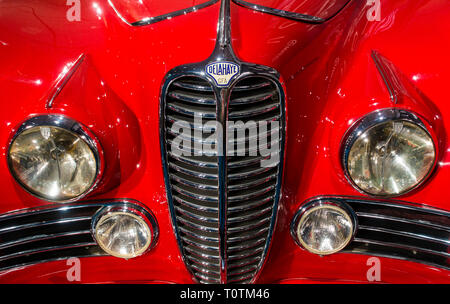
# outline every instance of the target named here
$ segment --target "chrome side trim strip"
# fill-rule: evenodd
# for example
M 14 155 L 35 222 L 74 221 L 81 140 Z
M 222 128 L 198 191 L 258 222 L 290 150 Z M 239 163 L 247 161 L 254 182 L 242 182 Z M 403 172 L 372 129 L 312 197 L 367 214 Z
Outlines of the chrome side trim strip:
M 48 234 L 34 235 L 34 236 L 23 238 L 9 242 L 1 244 L 0 245 L 0 249 L 2 249 L 18 245 L 20 245 L 32 242 L 37 241 L 52 239 L 64 236 L 70 236 L 86 234 L 90 234 L 92 232 L 89 230 L 81 230 L 83 231 L 65 232 L 64 233 Z
M 36 249 L 28 250 L 0 257 L 0 261 L 2 261 L 13 258 L 20 257 L 26 255 L 39 253 L 58 250 L 63 249 L 73 248 L 80 247 L 92 246 L 96 245 L 96 244 L 95 240 L 91 242 L 86 242 L 68 245 L 60 246 L 52 246 Z
M 440 239 L 417 233 L 408 232 L 404 231 L 397 231 L 395 230 L 378 227 L 373 227 L 362 225 L 360 225 L 357 229 L 379 232 L 407 237 L 413 238 L 426 241 L 429 241 L 448 246 L 450 245 L 450 240 L 442 239 Z
M 285 18 L 303 22 L 307 23 L 318 24 L 324 23 L 328 19 L 324 19 L 319 17 L 303 14 L 291 12 L 273 8 L 251 3 L 246 1 L 240 0 L 233 0 L 234 3 L 243 7 L 251 9 L 257 11 Z
M 84 54 L 81 54 L 74 62 L 70 64 L 70 67 L 66 67 L 66 70 L 63 70 L 58 77 L 54 86 L 52 90 L 52 92 L 49 98 L 47 99 L 46 104 L 46 108 L 49 109 L 53 107 L 53 105 L 54 101 L 61 91 L 78 68 L 84 60 L 85 56 Z
M 0 229 L 0 234 L 18 231 L 20 230 L 32 228 L 57 224 L 62 224 L 75 222 L 82 221 L 90 221 L 92 217 L 77 217 L 75 218 L 74 218 L 58 220 L 43 222 L 30 223 L 30 224 L 16 226 L 12 227 L 8 227 L 3 229 Z
M 75 256 L 81 258 L 96 257 L 100 257 L 108 255 L 100 249 L 97 250 L 97 245 L 93 246 L 88 246 L 76 247 L 66 248 L 63 250 L 72 250 L 79 249 L 83 251 L 83 253 L 73 254 L 73 252 L 65 256 L 53 258 L 42 259 L 36 262 L 35 261 L 22 263 L 11 266 L 4 267 L 0 268 L 1 272 L 2 271 L 8 270 L 16 268 L 20 268 L 32 265 L 50 262 L 65 260 Z M 48 252 L 50 251 L 45 251 Z
M 379 56 L 379 53 L 373 50 L 372 51 L 371 56 L 378 70 L 380 75 L 382 78 L 389 93 L 390 97 L 391 100 L 393 104 L 397 104 L 398 100 L 398 96 L 399 94 L 397 90 L 395 88 L 389 76 L 385 66 L 382 62 Z
M 404 219 L 397 217 L 389 216 L 385 215 L 381 215 L 369 213 L 357 212 L 358 217 L 365 217 L 391 221 L 404 223 L 418 225 L 424 227 L 430 227 L 436 229 L 438 229 L 450 232 L 450 227 L 446 227 L 436 224 L 421 220 L 415 220 Z
M 445 252 L 441 252 L 424 248 L 417 247 L 413 246 L 400 245 L 396 243 L 376 241 L 367 239 L 359 238 L 354 238 L 355 243 L 356 242 L 360 242 L 364 243 L 373 244 L 391 247 L 397 248 L 422 252 L 431 254 L 435 255 L 439 255 L 448 258 L 450 258 L 450 253 Z
M 401 256 L 393 253 L 394 254 L 378 253 L 373 253 L 371 252 L 369 253 L 361 249 L 353 249 L 350 251 L 345 249 L 341 252 L 346 253 L 365 255 L 371 255 L 379 257 L 395 259 L 405 261 L 413 262 L 431 266 L 436 268 L 450 270 L 450 267 L 446 267 L 430 262 L 425 262 L 417 259 L 406 257 Z M 357 244 L 359 242 L 353 241 Z M 373 243 L 372 243 L 372 245 L 378 245 Z M 360 243 L 363 244 L 365 243 Z

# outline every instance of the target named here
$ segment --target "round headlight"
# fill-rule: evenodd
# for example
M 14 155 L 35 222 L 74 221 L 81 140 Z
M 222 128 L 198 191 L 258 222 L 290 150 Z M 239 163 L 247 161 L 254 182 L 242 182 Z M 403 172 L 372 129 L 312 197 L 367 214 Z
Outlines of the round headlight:
M 144 215 L 125 208 L 123 209 L 111 210 L 102 212 L 94 224 L 94 235 L 98 244 L 104 251 L 113 256 L 127 259 L 136 257 L 141 255 L 148 250 L 152 242 L 155 228 L 148 219 L 146 219 Z
M 356 125 L 345 141 L 344 154 L 344 164 L 349 178 L 360 191 L 373 195 L 382 196 L 394 196 L 403 194 L 413 189 L 422 183 L 431 172 L 434 166 L 436 154 L 432 138 L 419 118 L 413 114 L 402 110 L 388 109 L 369 114 Z
M 33 117 L 21 126 L 10 144 L 8 156 L 9 169 L 17 181 L 29 192 L 43 199 L 53 201 L 64 201 L 79 198 L 93 188 L 98 175 L 100 166 L 97 145 L 93 140 L 79 124 L 63 116 L 55 115 Z
M 298 218 L 294 222 L 296 223 L 294 235 L 297 239 L 300 245 L 307 250 L 313 253 L 321 255 L 328 255 L 342 250 L 352 239 L 355 228 L 355 223 L 354 216 L 350 213 L 349 209 L 340 204 L 327 202 L 321 202 L 312 204 L 302 208 Z

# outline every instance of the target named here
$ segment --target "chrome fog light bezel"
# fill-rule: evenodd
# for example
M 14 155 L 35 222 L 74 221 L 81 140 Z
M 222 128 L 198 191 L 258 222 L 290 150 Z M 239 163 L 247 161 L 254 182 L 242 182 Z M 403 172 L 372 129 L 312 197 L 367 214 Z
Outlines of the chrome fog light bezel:
M 20 124 L 9 140 L 7 152 L 7 165 L 10 173 L 16 182 L 28 193 L 42 200 L 51 202 L 62 203 L 67 203 L 76 201 L 84 197 L 90 193 L 96 188 L 102 177 L 104 169 L 104 159 L 103 150 L 99 141 L 93 133 L 86 127 L 80 123 L 64 115 L 58 114 L 50 114 L 31 117 Z M 35 192 L 27 185 L 21 181 L 14 169 L 10 157 L 10 152 L 13 144 L 18 137 L 24 132 L 32 128 L 45 126 L 58 128 L 67 130 L 77 136 L 86 143 L 93 154 L 96 164 L 95 173 L 95 177 L 90 187 L 85 191 L 79 195 L 68 199 L 53 199 L 47 196 Z
M 158 240 L 159 234 L 158 224 L 153 214 L 149 211 L 143 208 L 138 208 L 134 205 L 125 204 L 120 206 L 108 206 L 101 209 L 96 213 L 92 219 L 91 226 L 91 235 L 101 249 L 108 254 L 117 258 L 130 259 L 142 256 L 154 248 Z M 97 227 L 105 220 L 113 216 L 119 214 L 129 216 L 145 224 L 145 226 L 148 230 L 150 239 L 147 241 L 145 246 L 135 255 L 125 255 L 117 253 L 104 246 L 97 236 Z
M 350 244 L 354 237 L 358 226 L 357 216 L 350 206 L 344 203 L 330 199 L 316 199 L 316 200 L 305 203 L 296 213 L 291 223 L 291 235 L 298 246 L 303 249 L 311 253 L 323 256 L 330 255 L 341 251 L 349 244 Z M 310 247 L 301 238 L 298 232 L 305 219 L 313 212 L 321 209 L 330 209 L 341 212 L 347 220 L 351 223 L 351 232 L 340 246 L 330 251 L 320 251 Z
M 360 193 L 373 197 L 378 197 L 389 198 L 401 196 L 414 191 L 426 182 L 432 174 L 436 167 L 438 156 L 438 152 L 436 144 L 436 138 L 430 130 L 429 125 L 421 118 L 412 112 L 406 110 L 394 108 L 388 108 L 384 109 L 380 109 L 369 113 L 354 123 L 346 132 L 341 142 L 341 163 L 345 177 L 352 187 Z M 424 131 L 429 137 L 433 145 L 434 153 L 434 161 L 427 174 L 413 186 L 405 190 L 398 193 L 387 194 L 374 194 L 360 187 L 354 180 L 349 172 L 348 163 L 350 151 L 354 144 L 360 136 L 370 129 L 380 124 L 395 120 L 408 122 L 415 125 Z

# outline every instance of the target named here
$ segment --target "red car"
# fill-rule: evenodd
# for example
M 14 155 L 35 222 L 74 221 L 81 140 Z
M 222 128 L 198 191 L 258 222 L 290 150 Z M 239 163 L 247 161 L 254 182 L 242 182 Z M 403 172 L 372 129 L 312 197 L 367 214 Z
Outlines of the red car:
M 450 6 L 447 0 L 191 0 L 1 0 L 0 5 L 0 95 L 3 108 L 0 114 L 0 181 L 3 198 L 0 204 L 0 283 L 126 283 L 312 283 L 325 282 L 450 283 L 450 197 L 445 190 L 450 181 L 450 108 L 447 87 L 450 81 Z

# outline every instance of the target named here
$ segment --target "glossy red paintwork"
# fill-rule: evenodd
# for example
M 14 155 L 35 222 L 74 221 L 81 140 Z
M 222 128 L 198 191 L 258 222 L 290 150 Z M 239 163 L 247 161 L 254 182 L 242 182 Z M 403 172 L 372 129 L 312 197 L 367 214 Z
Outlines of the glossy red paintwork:
M 447 140 L 447 132 L 450 128 L 450 111 L 447 89 L 450 78 L 450 41 L 447 37 L 450 30 L 450 7 L 447 0 L 382 0 L 380 21 L 368 21 L 366 1 L 353 1 L 328 22 L 318 25 L 306 24 L 254 11 L 232 4 L 231 11 L 233 48 L 241 60 L 270 66 L 280 71 L 286 90 L 288 128 L 286 164 L 278 219 L 269 256 L 257 283 L 290 282 L 366 282 L 368 255 L 338 254 L 322 257 L 304 251 L 295 244 L 289 232 L 290 222 L 301 204 L 312 197 L 323 195 L 342 195 L 363 196 L 346 181 L 340 160 L 340 142 L 348 128 L 363 115 L 378 109 L 394 107 L 411 110 L 420 115 L 428 122 L 438 143 L 438 162 L 434 173 L 425 185 L 397 199 L 450 210 L 450 197 L 446 192 L 450 175 L 450 147 Z M 219 10 L 219 3 L 198 11 L 147 26 L 134 28 L 123 22 L 105 0 L 82 0 L 82 22 L 69 22 L 66 18 L 67 7 L 64 1 L 48 0 L 8 0 L 0 2 L 0 96 L 3 109 L 0 113 L 0 180 L 2 195 L 0 213 L 48 204 L 29 195 L 15 183 L 7 169 L 6 154 L 9 139 L 18 125 L 31 115 L 50 113 L 64 114 L 88 126 L 101 142 L 105 153 L 106 170 L 100 186 L 85 199 L 133 197 L 152 210 L 158 220 L 160 231 L 159 243 L 148 254 L 128 261 L 112 257 L 82 258 L 82 282 L 160 282 L 189 283 L 193 282 L 181 259 L 171 225 L 165 191 L 159 143 L 159 96 L 163 77 L 173 66 L 205 60 L 214 48 Z M 381 281 L 395 283 L 450 283 L 450 272 L 421 264 L 381 257 Z M 70 267 L 62 260 L 1 272 L 0 283 L 67 283 L 66 272 Z M 405 84 L 404 94 L 397 104 L 393 104 L 371 57 L 373 49 L 395 66 Z M 63 68 L 84 54 L 85 60 L 55 100 L 54 108 L 46 109 L 46 102 Z M 167 10 L 174 8 L 167 0 Z

